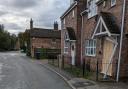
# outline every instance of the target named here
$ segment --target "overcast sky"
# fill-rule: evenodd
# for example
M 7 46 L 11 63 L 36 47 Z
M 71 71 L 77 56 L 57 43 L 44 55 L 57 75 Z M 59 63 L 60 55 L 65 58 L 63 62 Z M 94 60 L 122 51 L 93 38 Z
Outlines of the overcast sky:
M 5 29 L 12 33 L 18 34 L 16 33 L 21 32 L 22 32 L 27 28 L 29 28 L 29 22 L 30 18 L 33 18 L 34 22 L 34 27 L 46 27 L 50 28 L 53 27 L 53 22 L 55 21 L 59 21 L 59 19 L 60 17 L 69 6 L 69 4 L 70 0 L 0 0 L 0 24 L 4 24 L 5 25 Z

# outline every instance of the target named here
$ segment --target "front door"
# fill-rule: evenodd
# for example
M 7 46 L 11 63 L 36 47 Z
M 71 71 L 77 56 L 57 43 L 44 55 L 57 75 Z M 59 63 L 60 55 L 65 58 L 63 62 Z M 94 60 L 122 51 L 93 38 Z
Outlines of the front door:
M 108 75 L 108 76 L 112 76 L 112 64 L 109 64 L 111 59 L 112 51 L 113 53 L 114 44 L 110 41 L 106 39 L 104 40 L 103 53 L 102 66 L 102 73 Z M 108 67 L 109 65 L 109 69 Z
M 71 58 L 72 56 L 71 64 L 74 65 L 75 65 L 75 43 L 71 43 Z

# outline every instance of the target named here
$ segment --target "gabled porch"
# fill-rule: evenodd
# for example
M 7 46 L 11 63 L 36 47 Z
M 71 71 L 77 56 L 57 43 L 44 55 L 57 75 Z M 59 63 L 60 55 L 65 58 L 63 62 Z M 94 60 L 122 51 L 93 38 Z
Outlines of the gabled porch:
M 105 79 L 108 76 L 113 77 L 111 76 L 115 75 L 115 69 L 116 69 L 114 65 L 113 67 L 113 62 L 116 60 L 115 56 L 118 52 L 119 40 L 118 40 L 120 36 L 120 31 L 118 26 L 116 22 L 116 18 L 110 13 L 106 12 L 101 12 L 98 18 L 97 24 L 92 35 L 92 38 L 90 39 L 96 39 L 101 41 L 102 43 L 103 44 L 99 43 L 98 44 L 102 46 L 102 57 L 101 62 L 102 60 L 102 64 L 100 70 L 101 68 L 100 74 L 101 72 L 104 76 Z M 97 56 L 99 55 L 98 53 Z
M 74 29 L 72 27 L 68 27 L 65 29 L 64 38 L 64 54 L 65 54 L 69 56 L 69 58 L 67 58 L 68 63 L 72 65 L 75 65 L 76 63 L 76 35 Z

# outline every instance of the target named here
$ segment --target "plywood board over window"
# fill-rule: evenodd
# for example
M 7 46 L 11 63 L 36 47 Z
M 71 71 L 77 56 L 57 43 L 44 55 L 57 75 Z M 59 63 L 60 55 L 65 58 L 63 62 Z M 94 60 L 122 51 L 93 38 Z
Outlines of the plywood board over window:
M 110 62 L 110 58 L 112 54 L 114 48 L 114 44 L 111 42 L 105 39 L 104 42 L 103 49 L 103 53 L 102 66 L 102 72 L 101 73 L 105 74 L 111 76 L 112 76 L 112 64 L 109 64 Z M 107 74 L 106 73 L 106 71 L 108 71 Z M 109 69 L 108 66 L 108 64 L 109 65 Z

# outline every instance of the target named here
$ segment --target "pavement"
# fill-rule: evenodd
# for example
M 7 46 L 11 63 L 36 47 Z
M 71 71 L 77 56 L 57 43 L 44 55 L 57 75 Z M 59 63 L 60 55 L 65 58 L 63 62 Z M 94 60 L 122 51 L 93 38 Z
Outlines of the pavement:
M 77 78 L 73 76 L 67 72 L 51 65 L 47 63 L 49 62 L 46 60 L 36 60 L 37 63 L 43 66 L 53 72 L 60 76 L 72 89 L 128 89 L 128 83 L 118 82 L 120 83 L 112 82 L 98 82 L 89 80 L 82 78 Z

